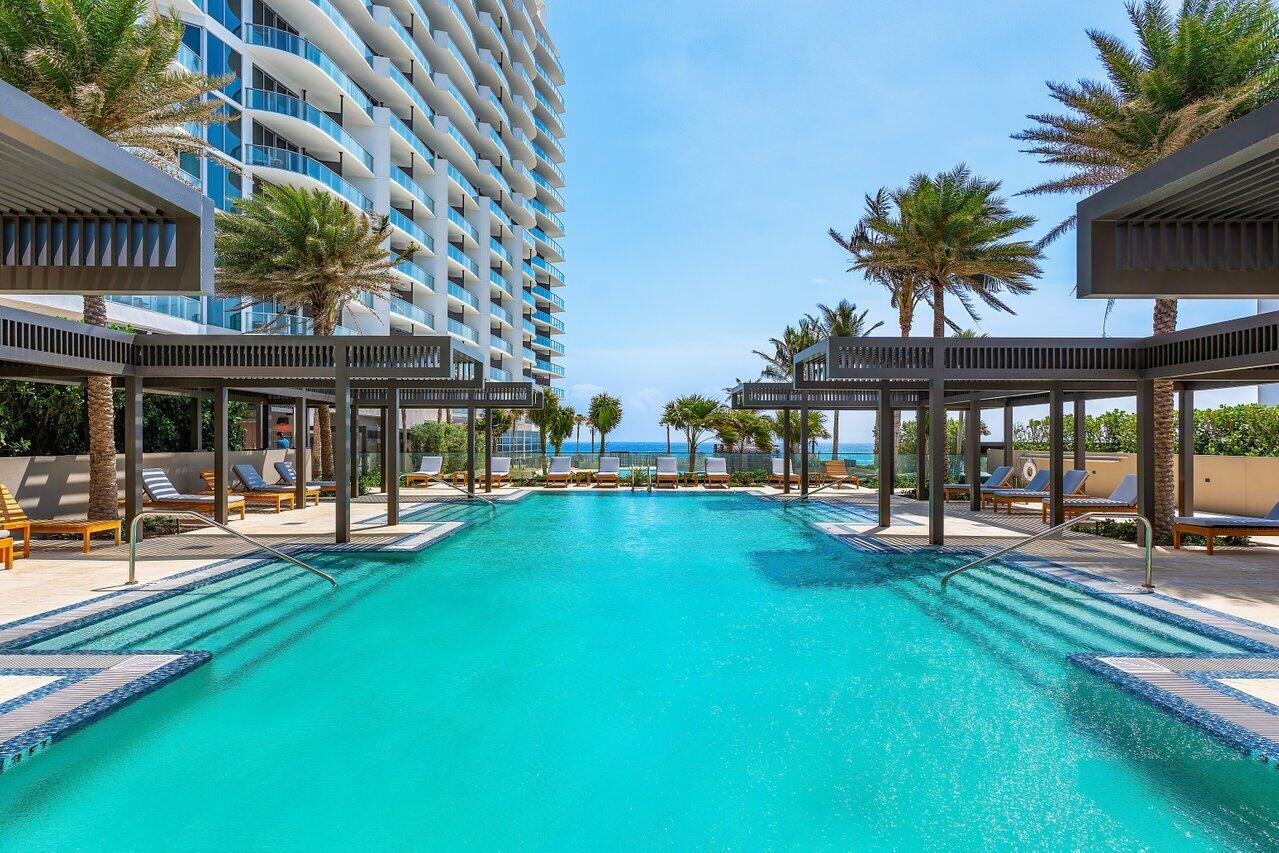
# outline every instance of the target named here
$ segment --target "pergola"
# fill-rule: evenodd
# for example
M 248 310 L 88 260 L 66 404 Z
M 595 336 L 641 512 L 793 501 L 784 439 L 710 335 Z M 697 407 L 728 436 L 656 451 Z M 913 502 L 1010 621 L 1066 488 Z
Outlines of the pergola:
M 227 448 L 229 433 L 227 406 L 232 396 L 257 401 L 292 401 L 295 423 L 305 423 L 307 406 L 332 405 L 334 416 L 337 542 L 350 540 L 350 500 L 356 488 L 354 414 L 361 408 L 381 408 L 388 427 L 398 422 L 400 408 L 467 408 L 469 419 L 468 465 L 474 469 L 474 415 L 476 408 L 539 408 L 543 395 L 530 383 L 484 383 L 480 355 L 447 336 L 390 336 L 334 337 L 141 335 L 118 332 L 13 309 L 0 308 L 0 377 L 40 381 L 77 382 L 89 375 L 112 376 L 121 382 L 125 399 L 125 518 L 128 523 L 142 508 L 143 390 L 212 399 L 214 412 L 214 518 L 226 523 L 229 479 Z M 398 523 L 399 456 L 393 427 L 383 430 L 387 458 L 388 524 Z M 298 506 L 303 506 L 309 459 L 304 440 L 294 443 Z

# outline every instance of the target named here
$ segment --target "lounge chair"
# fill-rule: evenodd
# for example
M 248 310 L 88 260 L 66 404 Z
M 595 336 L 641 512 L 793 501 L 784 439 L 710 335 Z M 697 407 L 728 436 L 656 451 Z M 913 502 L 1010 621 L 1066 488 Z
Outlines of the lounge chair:
M 606 457 L 599 458 L 599 469 L 593 474 L 593 480 L 596 486 L 610 486 L 615 488 L 620 486 L 620 457 Z
M 232 469 L 234 475 L 250 493 L 259 494 L 287 494 L 296 501 L 296 486 L 287 484 L 268 484 L 258 472 L 254 466 L 246 463 L 236 463 Z M 321 491 L 319 487 L 307 485 L 304 492 L 304 507 L 306 499 L 313 499 L 315 505 L 319 505 Z
M 443 456 L 425 456 L 420 460 L 419 470 L 404 475 L 406 487 L 419 484 L 429 487 L 432 480 L 443 480 L 441 473 L 443 461 Z
M 708 457 L 705 461 L 705 476 L 703 482 L 704 486 L 708 488 L 715 487 L 729 489 L 730 478 L 726 466 L 725 458 Z
M 1068 497 L 1063 499 L 1064 517 L 1067 519 L 1090 512 L 1099 511 L 1122 513 L 1135 513 L 1137 505 L 1137 476 L 1130 474 L 1125 476 L 1107 498 L 1089 497 Z M 1046 498 L 1042 502 L 1041 517 L 1046 524 L 1048 511 L 1051 506 Z
M 1180 548 L 1182 535 L 1186 533 L 1205 535 L 1207 542 L 1206 554 L 1212 555 L 1214 547 L 1214 538 L 1218 536 L 1251 536 L 1256 535 L 1279 536 L 1279 503 L 1276 503 L 1264 518 L 1241 517 L 1177 517 L 1174 522 L 1173 537 L 1173 548 Z
M 562 487 L 567 488 L 572 482 L 574 475 L 572 464 L 572 458 L 568 456 L 553 456 L 550 461 L 550 467 L 545 480 L 546 487 Z
M 1010 478 L 1013 470 L 1012 466 L 1000 466 L 992 471 L 982 486 L 982 492 L 1003 488 Z M 971 484 L 966 483 L 946 484 L 943 487 L 944 498 L 949 499 L 953 497 L 966 497 L 971 495 Z
M 144 468 L 142 472 L 142 483 L 146 498 L 143 505 L 160 509 L 184 509 L 211 514 L 214 507 L 215 496 L 210 494 L 186 494 L 178 492 L 162 469 L 154 468 Z M 239 511 L 241 519 L 245 519 L 246 503 L 242 496 L 228 495 L 227 500 L 228 511 Z
M 494 456 L 490 462 L 491 484 L 500 485 L 504 482 L 508 485 L 512 485 L 511 474 L 511 458 Z M 475 483 L 485 483 L 485 472 L 482 468 L 475 472 Z
M 1049 483 L 1048 471 L 1044 470 L 1037 473 L 1025 489 L 998 489 L 991 491 L 990 496 L 996 512 L 1000 504 L 1006 505 L 1007 513 L 1011 515 L 1013 503 L 1035 503 L 1047 500 L 1050 496 L 1047 487 Z M 1081 494 L 1089 474 L 1086 470 L 1073 469 L 1064 473 L 1062 480 L 1062 493 L 1064 497 Z M 1045 475 L 1041 482 L 1040 475 Z M 1032 487 L 1039 484 L 1039 488 Z
M 0 530 L 0 554 L 3 558 L 4 568 L 9 571 L 13 568 L 14 554 L 13 538 L 8 530 Z
M 113 532 L 116 546 L 121 543 L 121 523 L 119 519 L 109 520 L 88 520 L 72 519 L 38 520 L 30 519 L 8 488 L 0 484 L 0 527 L 11 533 L 21 531 L 23 535 L 23 557 L 30 557 L 31 533 L 70 534 L 82 535 L 83 551 L 88 554 L 90 548 L 90 534 L 97 532 Z M 13 544 L 11 537 L 8 541 L 10 549 Z
M 849 473 L 844 459 L 828 460 L 825 464 L 825 475 L 828 480 L 834 483 L 834 488 L 838 489 L 843 488 L 845 483 L 851 483 L 855 488 L 860 488 L 860 480 L 858 475 Z
M 295 498 L 293 492 L 267 492 L 238 491 L 229 493 L 230 496 L 239 498 L 247 503 L 259 504 L 272 507 L 278 512 L 282 512 L 287 502 L 289 510 L 295 508 Z M 211 492 L 215 490 L 215 475 L 212 470 L 200 472 L 200 476 L 206 486 L 207 490 Z
M 672 456 L 658 456 L 656 460 L 656 468 L 654 480 L 654 486 L 659 487 L 666 484 L 672 488 L 678 488 L 680 481 L 676 458 Z
M 771 471 L 769 477 L 770 484 L 775 483 L 780 487 L 784 486 L 785 470 L 785 460 L 781 458 L 773 458 L 771 461 Z M 790 473 L 790 479 L 792 484 L 799 484 L 799 476 L 797 472 L 793 470 Z
M 274 464 L 275 469 L 280 477 L 283 484 L 292 486 L 296 484 L 297 476 L 295 468 L 290 462 L 279 461 Z M 308 480 L 307 484 L 308 488 L 313 487 L 318 488 L 322 493 L 327 492 L 336 495 L 337 490 L 336 481 L 314 480 Z

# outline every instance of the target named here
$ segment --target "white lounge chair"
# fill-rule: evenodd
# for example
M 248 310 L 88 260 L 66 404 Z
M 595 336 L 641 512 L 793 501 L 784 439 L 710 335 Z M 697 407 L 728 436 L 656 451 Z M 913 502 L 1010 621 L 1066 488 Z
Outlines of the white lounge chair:
M 726 465 L 726 459 L 716 457 L 707 457 L 705 461 L 705 476 L 702 484 L 708 488 L 715 487 L 728 489 L 730 480 Z
M 443 461 L 443 456 L 425 456 L 421 459 L 418 471 L 404 475 L 406 487 L 418 484 L 429 486 L 432 480 L 440 480 Z
M 593 480 L 596 486 L 610 486 L 615 488 L 620 485 L 620 458 L 606 456 L 599 459 L 599 469 L 594 473 Z
M 658 456 L 656 460 L 656 468 L 654 482 L 655 488 L 664 485 L 668 485 L 673 488 L 677 488 L 679 484 L 679 476 L 676 457 L 671 456 Z
M 568 487 L 572 481 L 573 477 L 572 458 L 568 456 L 554 456 L 550 461 L 550 467 L 545 482 L 546 487 Z
M 771 459 L 771 471 L 769 477 L 769 483 L 775 483 L 780 487 L 784 486 L 785 472 L 785 459 L 778 457 Z M 797 472 L 792 470 L 790 474 L 790 479 L 793 484 L 799 484 L 799 476 Z
M 491 460 L 490 468 L 492 485 L 498 485 L 504 484 L 511 485 L 511 458 L 495 456 Z M 485 473 L 483 469 L 478 469 L 475 474 L 475 483 L 482 483 L 485 479 Z
M 214 508 L 215 496 L 210 494 L 190 494 L 180 493 L 173 485 L 163 470 L 156 468 L 143 468 L 142 473 L 142 483 L 146 498 L 145 505 L 163 509 L 187 509 L 211 515 Z M 242 520 L 245 516 L 246 501 L 242 496 L 228 495 L 227 504 L 229 511 L 238 510 Z

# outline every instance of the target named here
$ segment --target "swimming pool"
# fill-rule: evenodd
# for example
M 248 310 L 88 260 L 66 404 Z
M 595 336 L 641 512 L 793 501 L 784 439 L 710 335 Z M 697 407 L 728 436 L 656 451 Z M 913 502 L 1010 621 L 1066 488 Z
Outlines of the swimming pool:
M 343 581 L 336 592 L 281 566 L 264 567 L 43 643 L 46 648 L 213 650 L 213 662 L 102 720 L 0 779 L 0 848 L 25 850 L 272 849 L 514 847 L 593 849 L 618 847 L 957 848 L 1272 849 L 1279 840 L 1279 775 L 1066 661 L 1076 651 L 1219 652 L 1229 646 L 1083 598 L 1082 593 L 1006 568 L 963 577 L 941 594 L 938 557 L 862 553 L 780 513 L 774 504 L 743 495 L 590 494 L 533 495 L 419 553 L 325 554 L 316 559 Z

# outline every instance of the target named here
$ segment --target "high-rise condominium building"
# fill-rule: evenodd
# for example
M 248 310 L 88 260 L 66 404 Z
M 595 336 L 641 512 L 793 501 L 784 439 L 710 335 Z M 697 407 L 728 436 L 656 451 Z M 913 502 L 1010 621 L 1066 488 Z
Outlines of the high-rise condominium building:
M 529 380 L 552 387 L 562 375 L 562 245 L 563 127 L 562 68 L 546 28 L 544 2 L 532 0 L 158 0 L 158 9 L 178 15 L 187 27 L 179 59 L 185 67 L 230 79 L 218 94 L 231 121 L 207 129 L 209 141 L 240 167 L 238 172 L 211 159 L 185 158 L 181 166 L 223 210 L 264 182 L 321 188 L 364 211 L 390 216 L 393 248 L 418 246 L 414 257 L 398 266 L 398 283 L 389 300 L 369 299 L 345 312 L 340 334 L 450 334 L 483 351 L 492 381 Z M 259 329 L 277 314 L 270 306 L 247 306 L 214 297 L 113 296 L 112 319 L 146 329 L 212 334 Z M 62 297 L 30 297 L 47 310 L 75 314 L 79 300 Z M 279 331 L 306 334 L 309 322 L 300 316 Z

